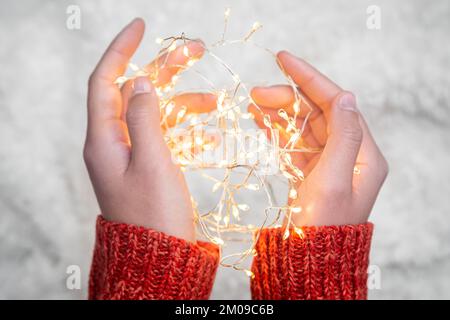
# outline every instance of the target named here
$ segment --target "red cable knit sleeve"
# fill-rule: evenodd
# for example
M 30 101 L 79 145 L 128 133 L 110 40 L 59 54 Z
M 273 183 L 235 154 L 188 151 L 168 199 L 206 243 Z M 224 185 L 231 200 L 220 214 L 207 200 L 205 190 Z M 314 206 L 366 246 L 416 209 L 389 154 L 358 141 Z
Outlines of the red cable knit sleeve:
M 263 229 L 256 245 L 257 254 L 253 261 L 252 270 L 255 276 L 251 283 L 252 298 L 257 299 L 367 299 L 367 272 L 371 239 L 373 228 L 371 223 L 356 225 L 311 227 L 302 228 L 304 235 L 302 239 L 293 231 L 288 239 L 282 240 L 284 228 Z
M 207 299 L 210 294 L 218 265 L 219 253 L 217 246 L 202 241 L 195 244 L 155 231 L 141 227 L 108 221 L 99 216 L 97 220 L 96 231 L 96 240 L 90 276 L 89 299 Z

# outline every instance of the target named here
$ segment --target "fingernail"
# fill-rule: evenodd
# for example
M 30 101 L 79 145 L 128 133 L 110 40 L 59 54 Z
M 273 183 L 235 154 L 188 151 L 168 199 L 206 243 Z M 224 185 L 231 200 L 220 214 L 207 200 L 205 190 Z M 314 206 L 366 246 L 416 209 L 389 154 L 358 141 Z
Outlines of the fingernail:
M 344 95 L 340 97 L 338 104 L 339 107 L 343 110 L 355 112 L 357 112 L 356 103 L 355 97 L 351 94 L 344 94 Z
M 152 87 L 150 82 L 148 78 L 146 77 L 138 77 L 134 80 L 133 85 L 133 94 L 150 93 L 152 92 Z

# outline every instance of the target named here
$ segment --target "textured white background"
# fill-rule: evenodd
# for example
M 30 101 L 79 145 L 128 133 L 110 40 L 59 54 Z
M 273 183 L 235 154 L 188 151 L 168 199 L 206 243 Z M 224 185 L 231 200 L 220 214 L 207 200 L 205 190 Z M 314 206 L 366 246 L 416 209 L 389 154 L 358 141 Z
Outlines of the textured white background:
M 381 267 L 382 288 L 370 292 L 370 298 L 450 298 L 450 224 L 449 220 L 450 162 L 449 72 L 450 60 L 450 14 L 449 1 L 367 1 L 363 0 L 333 1 L 28 1 L 2 1 L 0 6 L 0 298 L 84 298 L 93 243 L 95 217 L 98 209 L 81 157 L 86 122 L 85 101 L 87 77 L 106 46 L 119 29 L 136 16 L 144 17 L 148 27 L 144 42 L 134 60 L 142 65 L 156 52 L 155 37 L 185 33 L 193 37 L 201 37 L 208 43 L 217 39 L 222 29 L 222 15 L 226 6 L 232 6 L 230 33 L 235 35 L 245 32 L 256 19 L 265 26 L 255 39 L 274 50 L 289 49 L 308 60 L 341 85 L 357 94 L 360 106 L 390 164 L 391 172 L 374 210 L 372 220 L 376 226 L 370 262 Z M 212 298 L 249 298 L 248 280 L 244 275 L 220 268 Z M 273 83 L 280 78 L 271 62 L 257 60 L 243 53 L 241 72 L 254 75 L 268 83 Z M 71 292 L 65 288 L 66 267 L 71 264 L 81 265 L 83 290 Z M 65 8 L 70 4 L 79 4 L 82 14 L 82 30 L 67 30 Z M 382 28 L 377 32 L 366 28 L 366 7 L 371 4 L 380 5 L 382 12 Z M 209 190 L 190 180 L 191 189 L 201 201 L 208 201 Z

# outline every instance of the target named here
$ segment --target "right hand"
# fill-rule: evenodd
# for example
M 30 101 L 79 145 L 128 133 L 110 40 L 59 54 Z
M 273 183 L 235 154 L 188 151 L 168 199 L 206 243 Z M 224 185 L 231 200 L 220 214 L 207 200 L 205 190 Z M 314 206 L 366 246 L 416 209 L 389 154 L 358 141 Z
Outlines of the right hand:
M 324 150 L 319 153 L 292 153 L 293 163 L 304 172 L 306 178 L 295 186 L 298 195 L 297 199 L 291 201 L 290 205 L 302 208 L 301 212 L 292 216 L 292 222 L 297 226 L 312 226 L 358 224 L 367 222 L 369 216 L 380 189 L 388 173 L 388 165 L 370 133 L 366 123 L 356 106 L 356 100 L 353 94 L 343 90 L 305 61 L 285 51 L 278 54 L 278 61 L 281 68 L 295 83 L 308 100 L 313 109 L 302 137 L 307 146 Z M 278 109 L 283 108 L 292 116 L 295 99 L 292 87 L 287 85 L 279 85 L 268 87 L 259 87 L 252 90 L 252 98 L 265 114 L 269 115 L 272 122 L 277 122 L 286 129 L 286 122 L 278 114 Z M 261 112 L 252 104 L 248 110 L 254 114 L 256 122 L 261 128 L 265 128 Z M 309 109 L 304 106 L 297 121 L 298 128 L 302 125 Z M 280 131 L 280 142 L 284 144 L 291 138 L 284 129 Z M 354 174 L 354 166 L 357 165 L 360 174 Z

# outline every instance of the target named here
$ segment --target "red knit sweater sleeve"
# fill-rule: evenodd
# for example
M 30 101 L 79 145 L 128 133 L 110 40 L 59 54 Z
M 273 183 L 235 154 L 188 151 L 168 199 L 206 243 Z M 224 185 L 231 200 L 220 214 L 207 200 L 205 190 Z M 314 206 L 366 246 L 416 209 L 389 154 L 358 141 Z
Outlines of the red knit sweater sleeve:
M 282 240 L 284 229 L 276 228 L 262 230 L 256 245 L 256 256 L 253 261 L 252 270 L 255 276 L 251 282 L 252 298 L 257 299 L 367 299 L 367 272 L 371 239 L 373 228 L 371 223 L 356 225 L 311 227 L 304 227 L 302 238 L 293 231 L 287 240 Z
M 90 276 L 89 289 L 89 299 L 207 299 L 210 294 L 218 265 L 219 253 L 218 247 L 210 243 L 200 242 L 195 244 L 155 231 L 141 227 L 108 221 L 99 216 L 97 220 L 96 231 L 96 240 Z

